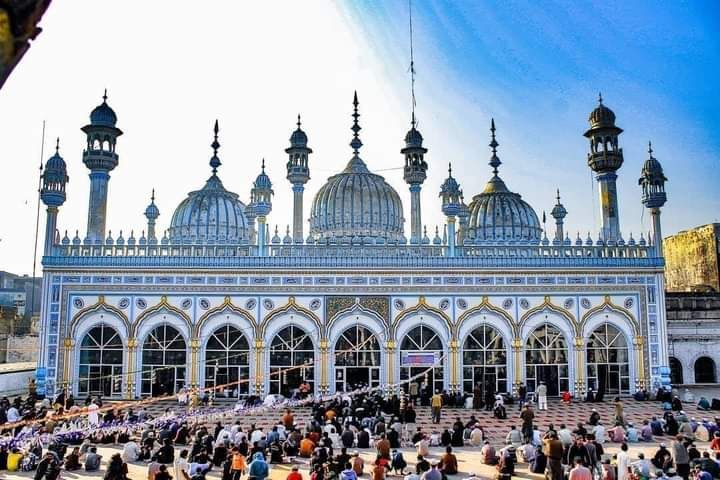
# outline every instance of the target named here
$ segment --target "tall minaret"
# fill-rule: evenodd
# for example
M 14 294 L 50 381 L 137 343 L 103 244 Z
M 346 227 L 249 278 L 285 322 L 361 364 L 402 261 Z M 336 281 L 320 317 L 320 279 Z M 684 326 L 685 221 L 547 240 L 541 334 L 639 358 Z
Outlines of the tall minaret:
M 153 188 L 151 196 L 151 203 L 147 207 L 144 214 L 147 219 L 147 239 L 149 244 L 157 244 L 156 229 L 155 230 L 156 221 L 160 214 L 159 210 L 155 203 L 155 191 Z
M 304 239 L 303 230 L 303 198 L 304 186 L 310 178 L 310 174 L 308 162 L 309 155 L 313 151 L 307 146 L 308 140 L 307 136 L 301 128 L 301 122 L 300 115 L 298 115 L 297 128 L 292 134 L 290 138 L 290 147 L 285 150 L 289 157 L 287 164 L 287 178 L 292 185 L 293 195 L 293 243 L 302 243 Z
M 551 215 L 555 220 L 556 225 L 555 234 L 553 241 L 553 245 L 561 245 L 563 242 L 565 237 L 564 234 L 564 219 L 567 215 L 567 211 L 563 205 L 560 200 L 559 188 L 557 191 L 556 202 L 551 212 Z
M 667 180 L 665 176 L 660 162 L 654 158 L 651 143 L 648 143 L 648 158 L 645 162 L 638 182 L 642 189 L 642 195 L 641 200 L 644 206 L 649 209 L 651 215 L 652 229 L 652 244 L 655 246 L 657 257 L 663 257 L 661 224 L 660 219 L 660 208 L 665 204 L 667 199 L 664 185 Z
M 105 237 L 105 229 L 109 174 L 118 164 L 118 156 L 116 152 L 116 140 L 123 132 L 115 126 L 117 119 L 116 114 L 107 103 L 107 92 L 105 92 L 102 104 L 96 107 L 90 114 L 90 123 L 81 129 L 87 134 L 87 146 L 83 153 L 83 162 L 90 171 L 89 177 L 91 182 L 90 189 L 86 242 L 93 243 L 103 242 Z
M 615 114 L 602 103 L 602 96 L 599 96 L 599 105 L 590 115 L 589 119 L 590 127 L 583 135 L 590 140 L 590 151 L 588 155 L 588 164 L 595 174 L 598 184 L 601 212 L 600 238 L 605 242 L 617 242 L 621 237 L 616 182 L 617 177 L 616 172 L 623 164 L 623 153 L 618 142 L 618 135 L 624 131 L 615 125 Z
M 66 195 L 65 188 L 69 179 L 66 168 L 66 163 L 59 154 L 59 138 L 56 144 L 56 151 L 54 155 L 47 160 L 42 177 L 42 186 L 40 194 L 43 202 L 47 207 L 47 213 L 45 237 L 43 255 L 51 255 L 57 227 L 57 218 L 59 207 L 66 201 Z
M 265 256 L 267 253 L 267 239 L 266 218 L 272 209 L 272 197 L 274 193 L 272 189 L 272 184 L 269 178 L 265 172 L 265 161 L 263 158 L 261 172 L 257 177 L 253 185 L 251 192 L 251 204 L 257 220 L 257 229 L 258 251 L 260 256 Z
M 411 195 L 411 231 L 410 244 L 419 244 L 421 240 L 422 234 L 421 205 L 420 196 L 422 185 L 427 176 L 426 174 L 428 166 L 424 159 L 424 155 L 428 150 L 422 146 L 423 138 L 420 132 L 416 128 L 416 120 L 414 112 L 412 113 L 411 128 L 407 133 L 405 137 L 405 142 L 406 146 L 400 152 L 405 156 L 404 177 L 405 182 L 409 184 L 409 188 Z

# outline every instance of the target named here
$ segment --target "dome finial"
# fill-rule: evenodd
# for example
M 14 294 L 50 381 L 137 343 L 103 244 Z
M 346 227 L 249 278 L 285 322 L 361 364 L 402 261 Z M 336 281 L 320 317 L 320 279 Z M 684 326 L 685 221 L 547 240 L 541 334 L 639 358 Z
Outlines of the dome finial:
M 262 174 L 265 174 L 265 160 L 266 159 L 262 158 L 261 165 Z
M 448 164 L 448 169 L 449 177 L 452 178 L 452 165 L 450 161 Z
M 496 177 L 498 173 L 498 168 L 501 164 L 501 162 L 497 155 L 497 148 L 499 144 L 496 139 L 496 129 L 494 119 L 493 117 L 491 120 L 491 143 L 488 145 L 491 147 L 492 153 L 491 162 L 490 160 L 489 165 L 493 167 L 493 173 Z
M 556 194 L 557 204 L 560 204 L 560 198 L 559 187 L 556 191 Z
M 359 150 L 362 146 L 362 143 L 359 137 L 359 131 L 362 129 L 359 125 L 358 119 L 360 115 L 358 112 L 358 107 L 359 103 L 358 100 L 357 93 L 355 90 L 353 102 L 354 110 L 352 115 L 353 119 L 353 125 L 351 129 L 353 132 L 353 138 L 350 145 L 353 149 L 354 156 L 358 156 Z
M 210 147 L 213 149 L 213 155 L 210 161 L 210 165 L 212 168 L 212 172 L 214 176 L 217 172 L 217 168 L 221 165 L 221 163 L 217 155 L 218 150 L 220 146 L 218 139 L 219 127 L 218 121 L 216 118 L 215 122 L 213 132 L 214 130 L 214 139 Z
M 599 105 L 602 105 L 603 103 L 603 98 L 601 92 L 599 92 L 598 97 L 598 101 Z
M 301 117 L 300 113 L 298 113 L 297 118 L 297 124 L 296 124 L 299 130 L 301 127 Z
M 653 158 L 652 154 L 653 154 L 652 144 L 651 141 L 648 141 L 648 150 L 649 158 Z
M 60 140 L 58 136 L 56 139 L 56 154 L 59 154 L 59 144 Z
M 155 197 L 155 190 L 153 187 L 151 194 L 151 203 L 153 203 L 154 205 Z
M 103 97 L 103 103 L 106 103 L 107 97 L 108 99 L 107 92 L 107 87 L 106 89 L 105 87 L 104 92 L 102 99 Z

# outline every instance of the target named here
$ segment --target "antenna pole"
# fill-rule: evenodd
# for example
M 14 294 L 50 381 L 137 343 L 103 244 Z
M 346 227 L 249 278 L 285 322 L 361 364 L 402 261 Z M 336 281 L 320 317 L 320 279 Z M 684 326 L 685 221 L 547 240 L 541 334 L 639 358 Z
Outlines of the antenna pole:
M 410 62 L 411 84 L 412 106 L 412 113 L 414 119 L 416 102 L 415 93 L 415 75 L 414 60 L 413 37 L 412 8 L 412 0 L 408 0 L 409 12 L 409 23 L 410 45 Z
M 41 145 L 37 194 L 37 200 L 36 219 L 35 232 L 33 256 L 32 278 L 31 279 L 32 284 L 31 297 L 31 310 L 34 314 L 35 281 L 37 260 L 37 253 L 39 233 L 40 210 L 41 198 L 40 196 L 42 184 L 42 176 L 44 153 L 44 145 L 46 121 L 43 120 L 42 128 Z M 53 231 L 51 235 L 55 235 Z

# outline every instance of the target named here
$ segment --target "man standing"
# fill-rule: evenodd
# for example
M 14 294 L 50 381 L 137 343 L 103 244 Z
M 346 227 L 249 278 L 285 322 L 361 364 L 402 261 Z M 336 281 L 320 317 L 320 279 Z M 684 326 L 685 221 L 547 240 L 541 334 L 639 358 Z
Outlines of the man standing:
M 544 381 L 541 381 L 539 385 L 536 389 L 536 394 L 538 398 L 538 410 L 547 410 L 547 387 Z
M 519 411 L 522 411 L 523 406 L 525 402 L 527 393 L 527 389 L 525 385 L 524 384 L 520 384 L 518 388 L 518 395 Z
M 440 393 L 437 389 L 431 399 L 432 415 L 432 420 L 435 425 L 440 423 L 442 404 L 443 405 L 442 397 Z
M 524 443 L 531 443 L 533 436 L 533 425 L 534 413 L 530 405 L 526 404 L 520 416 L 523 422 L 522 425 L 522 432 L 524 440 Z
M 687 449 L 683 442 L 683 437 L 679 434 L 671 444 L 670 449 L 671 455 L 676 467 L 677 473 L 680 476 L 685 480 L 688 480 L 690 472 L 690 461 Z
M 583 461 L 578 458 L 575 461 L 575 468 L 571 469 L 569 475 L 568 480 L 592 480 L 592 475 L 589 469 L 583 466 Z
M 547 458 L 547 466 L 548 480 L 562 480 L 563 478 L 562 457 L 564 448 L 562 443 L 558 438 L 556 434 L 552 433 L 543 441 L 543 452 Z

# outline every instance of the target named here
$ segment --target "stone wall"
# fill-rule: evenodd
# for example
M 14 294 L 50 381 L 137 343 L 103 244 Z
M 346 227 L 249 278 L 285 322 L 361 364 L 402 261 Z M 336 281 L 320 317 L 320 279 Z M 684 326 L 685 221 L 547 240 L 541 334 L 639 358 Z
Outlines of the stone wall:
M 665 272 L 666 288 L 667 292 L 700 291 L 711 291 L 720 292 L 720 265 L 718 260 L 720 231 L 720 223 L 714 223 L 679 232 L 678 234 L 665 238 L 663 244 L 666 266 Z
M 667 323 L 669 342 L 669 356 L 677 360 L 682 368 L 682 382 L 677 382 L 685 384 L 695 384 L 696 362 L 703 357 L 711 359 L 714 364 L 714 379 L 718 382 L 718 367 L 720 363 L 720 293 L 691 293 L 667 293 L 666 300 Z
M 37 362 L 39 349 L 40 349 L 39 339 L 38 335 L 24 335 L 20 336 L 10 336 L 7 338 L 6 357 L 5 361 L 8 363 L 27 362 Z

